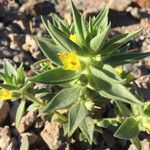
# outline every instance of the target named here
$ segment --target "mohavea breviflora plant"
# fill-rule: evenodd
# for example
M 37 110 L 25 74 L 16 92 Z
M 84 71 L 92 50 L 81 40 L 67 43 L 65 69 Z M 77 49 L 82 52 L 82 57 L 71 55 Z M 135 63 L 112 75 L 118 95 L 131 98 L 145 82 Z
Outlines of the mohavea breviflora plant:
M 150 134 L 150 102 L 144 102 L 139 90 L 133 80 L 130 85 L 131 75 L 121 69 L 122 65 L 150 56 L 150 53 L 138 53 L 128 52 L 128 42 L 141 32 L 141 28 L 133 32 L 120 35 L 113 38 L 109 39 L 109 33 L 111 24 L 108 21 L 108 7 L 106 6 L 96 17 L 90 18 L 87 22 L 82 14 L 81 16 L 80 14 L 72 2 L 71 3 L 71 8 L 73 16 L 73 22 L 69 24 L 55 15 L 52 18 L 52 23 L 42 16 L 42 20 L 44 25 L 51 37 L 52 38 L 38 37 L 34 37 L 42 51 L 47 58 L 34 64 L 33 69 L 36 74 L 34 77 L 30 78 L 25 77 L 22 64 L 20 66 L 17 70 L 6 60 L 4 64 L 4 72 L 0 74 L 1 78 L 3 81 L 0 85 L 0 100 L 15 99 L 21 98 L 21 103 L 18 109 L 16 120 L 17 127 L 23 114 L 26 100 L 30 100 L 34 103 L 30 105 L 29 110 L 36 108 L 42 109 L 42 113 L 39 114 L 50 117 L 55 113 L 58 117 L 56 121 L 61 124 L 64 130 L 64 134 L 70 137 L 75 133 L 79 135 L 79 140 L 87 140 L 90 144 L 95 143 L 94 132 L 97 131 L 103 132 L 102 128 L 106 128 L 111 125 L 119 127 L 114 134 L 115 137 L 122 139 L 129 140 L 136 145 L 137 149 L 141 150 L 138 138 L 139 131 L 145 131 Z M 115 117 L 113 118 L 101 118 L 94 116 L 95 109 L 102 109 L 102 104 L 108 100 L 111 100 L 115 107 L 114 109 Z M 47 88 L 34 90 L 34 83 L 42 83 L 47 85 Z M 51 91 L 54 86 L 59 86 L 61 90 Z M 61 110 L 65 110 L 65 113 L 61 113 Z M 131 86 L 133 93 L 130 92 Z M 36 70 L 34 66 L 38 67 Z

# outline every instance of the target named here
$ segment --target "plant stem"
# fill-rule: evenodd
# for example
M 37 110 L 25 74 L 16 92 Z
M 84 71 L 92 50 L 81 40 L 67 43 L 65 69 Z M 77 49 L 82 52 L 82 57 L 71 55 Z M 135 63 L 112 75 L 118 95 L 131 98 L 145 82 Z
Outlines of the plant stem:
M 26 92 L 26 93 L 23 94 L 30 100 L 34 102 L 43 108 L 44 106 L 45 108 L 45 104 L 38 99 L 33 95 Z

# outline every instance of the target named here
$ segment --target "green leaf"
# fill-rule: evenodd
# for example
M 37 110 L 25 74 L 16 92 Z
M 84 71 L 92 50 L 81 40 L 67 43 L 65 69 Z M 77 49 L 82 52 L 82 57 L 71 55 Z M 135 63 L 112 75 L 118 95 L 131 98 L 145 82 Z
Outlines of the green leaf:
M 0 84 L 0 87 L 8 90 L 16 90 L 19 89 L 15 86 L 7 84 Z
M 68 82 L 73 80 L 79 78 L 80 74 L 75 72 L 75 71 L 68 70 L 64 70 L 60 68 L 55 68 L 57 69 L 53 69 L 42 73 L 35 76 L 31 78 L 28 79 L 31 81 L 38 82 L 48 84 L 55 84 L 59 83 L 57 84 Z
M 79 126 L 86 116 L 87 115 L 87 111 L 85 107 L 84 103 L 78 103 L 80 102 L 76 103 L 71 107 L 71 108 L 68 115 L 68 123 L 69 127 L 68 130 L 69 132 L 68 134 L 70 137 Z
M 92 34 L 93 30 L 93 25 L 91 17 L 89 17 L 88 28 L 89 33 Z
M 3 81 L 8 84 L 12 84 L 12 78 L 8 75 L 1 72 L 0 71 L 0 75 Z
M 120 81 L 120 84 L 122 81 L 122 83 L 126 81 L 122 79 L 121 78 L 116 72 L 115 68 L 114 68 L 111 66 L 107 64 L 104 64 L 102 70 L 103 68 L 103 72 L 108 75 L 108 76 L 112 78 Z
M 80 92 L 81 88 L 77 87 L 78 88 L 67 88 L 62 90 L 57 94 L 53 98 L 50 102 L 50 103 L 47 104 L 43 110 L 43 111 L 47 113 L 48 111 L 48 113 L 55 110 L 65 108 L 69 106 L 76 100 L 77 100 L 80 94 Z
M 21 120 L 24 114 L 26 103 L 26 101 L 24 100 L 22 100 L 17 110 L 15 122 L 17 128 L 18 128 Z
M 90 47 L 91 47 L 94 52 L 95 50 L 95 52 L 100 50 L 104 44 L 105 39 L 106 40 L 110 27 L 110 25 L 108 25 L 105 29 L 93 38 L 90 42 Z
M 96 28 L 100 29 L 101 27 L 101 29 L 105 28 L 108 24 L 108 17 L 109 7 L 107 6 L 105 6 L 103 10 L 99 13 L 95 19 L 95 20 L 93 24 L 93 28 L 95 29 Z
M 97 78 L 93 76 L 91 78 L 91 83 L 93 87 L 97 88 L 97 91 L 98 89 L 101 96 L 102 96 L 113 100 L 120 101 L 131 104 L 135 103 L 138 104 L 143 105 L 143 103 L 136 98 L 126 87 L 120 84 L 116 83 L 112 82 L 114 83 L 104 81 Z
M 130 33 L 126 33 L 115 37 L 111 39 L 107 42 L 106 42 L 101 51 L 101 52 L 103 55 L 106 54 L 111 54 L 115 52 L 122 46 L 128 42 L 137 35 L 141 32 L 142 28 L 139 29 L 135 31 Z
M 21 145 L 20 150 L 29 150 L 29 140 L 27 135 L 24 135 L 21 140 Z
M 90 69 L 92 74 L 98 78 L 100 78 L 101 80 L 107 81 L 107 82 L 122 83 L 123 82 L 123 80 L 120 81 L 120 80 L 114 79 L 114 78 L 109 77 L 108 75 L 103 72 L 102 68 L 101 70 L 95 68 L 96 68 L 91 66 Z M 101 70 L 102 70 L 102 71 Z
M 22 62 L 17 70 L 16 78 L 17 84 L 24 84 L 25 80 L 25 74 L 23 66 L 23 64 Z
M 61 65 L 62 64 L 59 58 L 58 53 L 60 52 L 58 47 L 57 46 L 52 44 L 53 43 L 50 43 L 48 38 L 38 37 L 35 38 L 35 39 L 37 42 L 40 48 L 47 58 L 55 64 L 57 65 Z
M 75 34 L 76 33 L 78 38 L 80 42 L 83 42 L 84 40 L 83 32 L 82 27 L 81 15 L 80 14 L 76 8 L 72 1 L 71 2 L 71 8 L 73 16 L 75 30 Z
M 84 39 L 85 41 L 89 33 L 88 30 L 84 16 L 82 14 L 81 18 L 82 28 L 83 32 L 82 30 L 84 37 Z
M 55 42 L 61 50 L 68 52 L 70 51 L 74 51 L 78 53 L 81 53 L 80 48 L 79 46 L 72 41 L 60 30 L 51 24 L 50 21 L 46 20 L 43 16 L 42 19 L 42 20 L 47 30 L 52 37 Z
M 104 60 L 104 63 L 107 63 L 114 66 L 127 64 L 133 62 L 133 61 L 137 61 L 146 57 L 150 56 L 150 52 L 139 53 L 135 52 L 137 53 L 126 53 L 114 55 Z
M 10 64 L 12 63 L 9 63 L 9 61 L 5 59 L 4 60 L 4 70 L 5 74 L 9 75 L 10 76 L 14 75 L 15 77 L 17 73 L 15 68 Z
M 69 29 L 68 29 L 63 21 L 64 20 L 61 20 L 58 16 L 54 15 L 53 16 L 52 18 L 54 18 L 58 25 L 58 28 L 62 31 L 68 36 L 70 36 L 71 33 L 70 33 Z
M 93 140 L 94 128 L 94 123 L 92 118 L 88 117 L 86 117 L 81 123 L 79 127 L 80 127 L 81 131 L 85 134 L 90 144 L 92 144 Z
M 114 136 L 121 139 L 128 140 L 132 139 L 138 136 L 139 132 L 138 122 L 134 119 L 133 118 L 129 118 L 125 120 L 118 129 L 115 133 Z
M 57 42 L 61 43 L 64 47 L 66 50 L 70 51 L 74 51 L 80 54 L 81 53 L 80 48 L 77 44 L 72 41 L 60 30 L 53 26 L 52 25 L 48 20 L 49 33 L 53 36 L 52 37 L 56 38 L 54 39 L 58 41 Z
M 131 114 L 130 110 L 128 108 L 124 103 L 117 101 L 114 102 L 116 103 L 118 108 L 119 108 L 120 113 L 124 116 L 130 116 Z
M 142 150 L 141 147 L 140 141 L 138 137 L 136 137 L 130 140 L 132 143 L 133 143 L 137 150 Z

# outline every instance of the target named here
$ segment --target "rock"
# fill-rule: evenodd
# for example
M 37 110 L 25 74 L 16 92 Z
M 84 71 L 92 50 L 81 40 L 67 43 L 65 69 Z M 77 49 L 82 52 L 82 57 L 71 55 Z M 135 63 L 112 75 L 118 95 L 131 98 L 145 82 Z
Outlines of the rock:
M 34 0 L 29 0 L 24 4 L 22 5 L 19 11 L 25 13 L 27 15 L 32 15 L 34 16 L 38 14 L 39 15 L 47 15 L 51 12 L 54 12 L 54 3 L 53 5 L 50 1 Z
M 9 50 L 5 49 L 2 53 L 3 54 L 5 58 L 11 58 L 12 56 L 11 50 Z
M 132 1 L 133 0 L 105 0 L 107 4 L 108 4 L 110 8 L 118 11 L 124 11 L 127 7 Z
M 12 0 L 8 2 L 7 5 L 7 11 L 13 11 L 18 10 L 19 7 L 18 2 L 17 4 L 15 0 Z
M 20 7 L 19 11 L 27 15 L 35 15 L 34 7 L 37 2 L 36 0 L 31 0 L 33 1 L 29 0 L 27 2 Z
M 47 121 L 45 123 L 45 127 L 40 134 L 42 138 L 51 150 L 56 150 L 60 147 L 61 143 L 59 140 L 59 126 L 57 125 L 55 125 Z
M 0 128 L 0 149 L 3 150 L 7 150 L 7 149 L 9 146 L 11 142 L 11 137 L 10 128 L 7 126 L 3 127 L 5 128 Z
M 19 133 L 23 133 L 29 129 L 33 124 L 35 121 L 37 117 L 38 113 L 37 112 L 39 111 L 35 110 L 37 111 L 29 112 L 21 119 L 21 120 L 20 124 L 18 128 Z
M 150 1 L 148 0 L 133 0 L 133 2 L 134 2 L 140 6 L 142 7 L 149 8 L 150 8 Z
M 139 67 L 133 64 L 127 64 L 126 67 L 129 72 L 131 72 L 131 74 L 132 74 L 134 78 L 139 78 L 142 74 L 142 73 Z
M 150 150 L 150 142 L 146 139 L 142 140 L 144 141 L 140 141 L 141 143 L 142 148 L 140 149 L 145 150 Z M 131 144 L 128 150 L 136 150 L 136 147 L 132 144 Z
M 38 50 L 38 46 L 36 42 L 30 35 L 26 35 L 25 40 L 25 44 L 22 45 L 22 47 L 25 51 L 29 51 L 31 54 Z
M 140 18 L 142 17 L 140 12 L 138 8 L 136 7 L 132 8 L 134 7 L 129 6 L 126 10 L 127 12 L 131 12 L 129 13 L 134 17 L 138 19 L 142 19 Z
M 31 54 L 33 58 L 38 59 L 42 58 L 41 52 L 37 50 L 39 50 L 39 48 L 36 42 L 31 36 L 27 35 L 26 34 L 25 42 L 26 43 L 22 45 L 22 47 L 25 51 L 29 51 Z
M 34 5 L 34 9 L 37 15 L 47 15 L 51 13 L 52 12 L 54 12 L 54 4 L 53 4 L 49 1 L 45 1 L 41 2 L 36 3 L 35 7 Z
M 17 49 L 20 44 L 20 40 L 18 39 L 20 39 L 18 35 L 14 33 L 12 33 L 7 36 L 9 37 L 11 41 L 10 44 L 10 48 L 13 49 Z
M 29 141 L 29 144 L 32 145 L 36 143 L 38 139 L 38 136 L 37 135 L 33 133 L 27 133 L 29 132 L 21 134 L 22 139 L 24 136 L 27 136 Z
M 15 138 L 13 138 L 12 137 L 11 142 L 7 148 L 7 150 L 16 150 L 17 148 L 17 142 Z
M 0 125 L 2 125 L 7 117 L 10 110 L 9 105 L 7 101 L 2 101 L 4 102 L 0 102 Z

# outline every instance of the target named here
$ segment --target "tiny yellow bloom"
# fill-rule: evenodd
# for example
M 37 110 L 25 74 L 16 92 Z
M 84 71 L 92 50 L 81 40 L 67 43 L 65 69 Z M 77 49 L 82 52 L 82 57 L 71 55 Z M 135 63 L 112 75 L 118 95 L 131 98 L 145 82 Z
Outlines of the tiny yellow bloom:
M 123 72 L 123 71 L 122 67 L 116 67 L 115 70 L 118 75 L 121 76 L 121 75 Z
M 94 107 L 95 103 L 94 102 L 89 100 L 90 101 L 86 101 L 85 103 L 85 107 L 90 111 L 92 111 L 92 110 Z
M 72 52 L 68 53 L 62 52 L 58 54 L 61 61 L 63 65 L 63 69 L 66 70 L 76 70 L 80 69 L 81 65 L 79 60 L 79 56 L 76 54 Z
M 6 89 L 1 89 L 0 92 L 0 101 L 6 100 L 10 100 L 14 97 L 13 96 L 12 92 Z
M 81 43 L 79 41 L 76 34 L 71 34 L 69 38 L 69 39 L 78 45 Z
M 150 119 L 146 117 L 143 117 L 142 120 L 142 126 L 149 135 L 150 133 Z

